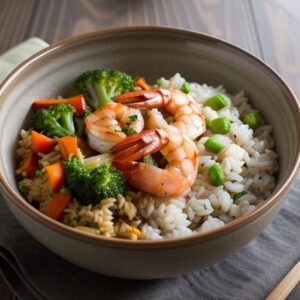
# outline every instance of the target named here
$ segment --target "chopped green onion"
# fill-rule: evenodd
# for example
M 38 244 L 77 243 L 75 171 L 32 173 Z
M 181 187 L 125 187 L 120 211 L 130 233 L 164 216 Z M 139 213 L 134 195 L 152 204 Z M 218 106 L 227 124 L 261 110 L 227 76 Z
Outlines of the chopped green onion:
M 132 135 L 136 133 L 136 130 L 132 127 L 125 127 L 127 128 L 123 128 L 122 131 L 127 135 Z
M 231 124 L 230 120 L 226 117 L 219 117 L 221 118 L 217 118 L 211 121 L 211 125 L 210 126 L 213 132 L 219 134 L 226 134 L 230 132 L 231 130 Z
M 215 163 L 215 164 L 211 166 L 208 170 L 208 175 L 211 181 L 214 186 L 219 186 L 224 184 L 225 180 L 225 175 L 221 166 L 219 163 Z
M 248 193 L 248 192 L 244 190 L 244 191 L 239 192 L 234 194 L 233 196 L 233 200 L 235 201 Z
M 129 118 L 130 122 L 133 122 L 137 120 L 138 117 L 135 113 L 134 115 L 130 115 Z
M 156 83 L 157 86 L 161 87 L 163 82 L 161 78 L 157 80 Z
M 209 137 L 205 143 L 204 144 L 205 147 L 210 151 L 214 152 L 215 153 L 219 153 L 224 147 L 225 149 L 225 145 L 224 145 L 219 142 L 214 138 L 213 137 Z
M 143 162 L 147 164 L 154 165 L 156 165 L 155 161 L 151 155 L 150 153 L 149 155 L 147 155 L 143 157 Z
M 263 118 L 261 114 L 258 112 L 251 112 L 253 113 L 249 113 L 243 116 L 242 120 L 245 124 L 249 125 L 249 127 L 255 130 L 256 129 L 261 126 L 265 123 Z
M 190 85 L 186 82 L 184 82 L 181 87 L 181 91 L 187 94 L 188 93 L 191 91 Z
M 225 107 L 227 107 L 230 102 L 229 98 L 225 95 L 221 94 L 217 95 L 216 95 L 208 99 L 205 103 L 206 106 L 210 106 L 211 108 L 215 110 L 219 110 Z
M 22 180 L 18 182 L 18 187 L 21 193 L 26 196 L 28 194 L 30 186 L 29 188 L 29 185 L 23 180 Z

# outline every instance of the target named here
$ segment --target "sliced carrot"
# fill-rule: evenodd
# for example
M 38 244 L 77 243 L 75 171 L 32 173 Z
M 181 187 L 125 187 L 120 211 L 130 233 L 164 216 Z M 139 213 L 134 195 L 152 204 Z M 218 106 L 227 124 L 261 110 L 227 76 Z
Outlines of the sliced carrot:
M 137 78 L 135 82 L 135 85 L 138 86 L 144 90 L 148 90 L 152 89 L 150 87 L 145 80 L 145 78 L 141 77 L 139 78 Z
M 59 161 L 51 165 L 45 167 L 45 169 L 47 173 L 50 186 L 52 192 L 56 192 L 61 188 L 64 183 L 64 170 L 63 165 L 61 161 Z
M 85 100 L 83 96 L 84 95 L 78 95 L 73 97 L 65 99 L 39 99 L 34 101 L 32 105 L 34 111 L 44 108 L 47 108 L 52 105 L 63 104 L 68 104 L 72 105 L 75 109 L 77 115 L 81 115 L 86 111 L 87 107 Z
M 71 201 L 72 197 L 71 193 L 66 194 L 61 192 L 59 192 L 55 194 L 52 200 L 50 202 L 45 212 L 49 217 L 56 220 L 59 219 L 62 214 L 64 210 L 67 206 L 70 201 Z
M 33 147 L 34 152 L 39 153 L 46 153 L 44 154 L 51 152 L 51 151 L 56 144 L 55 140 L 52 139 L 48 137 L 33 130 L 31 134 Z
M 18 172 L 24 177 L 31 179 L 34 177 L 35 173 L 39 168 L 38 161 L 38 157 L 35 152 L 31 152 L 18 169 Z
M 60 151 L 64 160 L 69 160 L 71 156 L 74 156 L 78 158 L 79 160 L 81 157 L 81 153 L 79 147 L 78 149 L 77 137 L 67 136 L 60 138 L 58 140 Z

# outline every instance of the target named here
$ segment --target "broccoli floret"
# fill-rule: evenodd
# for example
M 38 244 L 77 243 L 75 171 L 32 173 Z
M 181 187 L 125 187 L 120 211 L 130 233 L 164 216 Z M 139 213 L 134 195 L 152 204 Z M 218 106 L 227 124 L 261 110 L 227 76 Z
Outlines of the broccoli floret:
M 76 131 L 76 136 L 81 137 L 81 138 L 85 136 L 85 119 L 88 115 L 92 113 L 92 111 L 90 107 L 87 107 L 87 108 L 83 115 L 79 117 L 75 117 Z
M 83 94 L 87 103 L 91 108 L 95 110 L 99 108 L 108 104 L 113 104 L 112 99 L 118 96 L 123 93 L 130 91 L 134 89 L 134 82 L 133 78 L 125 73 L 118 71 L 107 69 L 99 69 L 92 71 L 87 71 L 79 76 L 75 83 L 76 88 Z
M 74 157 L 69 161 L 64 161 L 63 164 L 65 172 L 66 181 L 68 186 L 71 190 L 79 202 L 84 205 L 92 204 L 95 205 L 99 203 L 103 199 L 111 197 L 115 197 L 119 194 L 123 193 L 125 189 L 125 180 L 122 173 L 106 162 L 100 166 L 92 169 L 86 167 L 81 161 Z
M 70 136 L 74 136 L 75 130 L 73 118 L 75 111 L 74 107 L 68 104 L 60 104 L 54 105 L 46 109 L 41 109 L 36 112 L 33 118 L 33 128 L 38 131 L 41 132 L 49 137 L 57 137 Z

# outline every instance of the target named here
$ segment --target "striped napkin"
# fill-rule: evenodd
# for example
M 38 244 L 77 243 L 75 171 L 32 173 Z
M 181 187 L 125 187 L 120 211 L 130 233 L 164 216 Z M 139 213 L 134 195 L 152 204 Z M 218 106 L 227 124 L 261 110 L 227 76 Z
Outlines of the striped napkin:
M 264 299 L 300 258 L 300 175 L 296 181 L 290 191 L 279 214 L 263 233 L 242 249 L 223 261 L 190 274 L 169 279 L 141 281 L 112 278 L 93 273 L 75 266 L 55 255 L 30 236 L 19 224 L 10 212 L 0 195 L 0 272 L 10 287 L 20 299 L 30 300 L 35 299 L 132 299 L 223 299 Z M 30 55 L 46 46 L 45 42 L 37 38 L 33 38 L 21 44 L 0 57 L 0 80 L 15 66 Z M 300 288 L 299 286 L 290 294 L 289 299 L 300 299 Z

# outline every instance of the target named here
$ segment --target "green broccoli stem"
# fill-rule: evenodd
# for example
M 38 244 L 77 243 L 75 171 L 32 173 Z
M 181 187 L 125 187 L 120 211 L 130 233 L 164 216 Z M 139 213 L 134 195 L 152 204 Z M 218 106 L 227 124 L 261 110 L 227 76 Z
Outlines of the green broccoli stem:
M 74 132 L 75 130 L 74 125 L 73 118 L 72 114 L 66 113 L 67 114 L 62 114 L 59 120 L 59 122 L 61 125 L 61 126 L 65 128 L 71 132 Z M 72 133 L 71 135 L 73 135 Z
M 99 99 L 98 108 L 100 108 L 107 105 L 114 104 L 115 102 L 111 100 L 111 99 L 108 93 L 107 92 L 106 88 L 102 85 L 98 86 L 99 85 L 95 85 L 95 88 L 97 95 Z
M 54 119 L 48 119 L 48 120 L 44 122 L 49 125 L 48 134 L 49 137 L 56 137 L 54 136 L 60 137 L 67 136 L 71 136 L 75 135 L 72 133 L 75 131 L 71 131 L 62 127 L 60 123 Z

